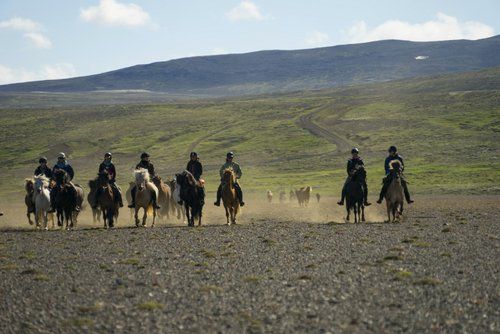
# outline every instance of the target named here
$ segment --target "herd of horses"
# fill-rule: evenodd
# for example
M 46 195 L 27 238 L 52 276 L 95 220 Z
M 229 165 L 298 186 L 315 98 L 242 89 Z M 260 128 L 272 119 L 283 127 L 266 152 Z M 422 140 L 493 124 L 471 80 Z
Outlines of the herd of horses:
M 194 226 L 196 219 L 201 226 L 203 207 L 205 203 L 205 193 L 203 184 L 187 171 L 176 174 L 173 179 L 165 181 L 157 175 L 151 179 L 147 169 L 134 170 L 134 181 L 130 183 L 126 193 L 127 203 L 135 202 L 135 207 L 130 210 L 130 218 L 134 218 L 136 227 L 146 226 L 147 218 L 151 215 L 153 228 L 157 217 L 169 219 L 171 215 L 176 215 L 178 219 L 187 220 L 189 226 Z M 41 174 L 25 180 L 27 215 L 29 223 L 33 224 L 30 214 L 34 214 L 36 227 L 48 229 L 48 221 L 51 220 L 54 229 L 54 216 L 49 213 L 50 203 L 50 188 L 57 187 L 54 203 L 58 226 L 63 228 L 64 222 L 68 231 L 76 226 L 79 210 L 83 208 L 84 190 L 80 185 L 69 182 L 65 171 L 57 170 L 53 181 Z M 103 219 L 104 228 L 113 228 L 119 214 L 119 207 L 107 174 L 99 174 L 96 178 L 87 182 L 90 189 L 87 199 L 92 208 L 94 223 Z M 351 212 L 354 213 L 354 223 L 365 221 L 363 195 L 363 184 L 367 174 L 361 165 L 355 172 L 346 186 L 346 221 L 350 221 Z M 401 164 L 394 160 L 390 165 L 390 183 L 385 197 L 387 209 L 388 222 L 399 220 L 403 212 L 404 197 L 401 182 Z M 236 217 L 240 210 L 240 205 L 234 185 L 236 178 L 232 169 L 226 169 L 223 173 L 222 201 L 224 205 L 227 225 L 236 224 Z M 308 207 L 313 188 L 309 186 L 289 192 L 290 201 L 297 199 L 300 207 Z M 285 201 L 286 193 L 282 190 L 279 195 L 280 202 Z M 269 190 L 267 194 L 268 201 L 272 203 L 273 193 Z M 135 186 L 135 201 L 132 201 L 131 190 Z M 153 206 L 155 197 L 161 209 Z M 141 208 L 143 212 L 142 221 L 138 218 Z M 99 188 L 101 188 L 97 200 L 95 197 Z M 316 194 L 316 200 L 320 201 L 320 194 Z M 93 202 L 97 202 L 97 207 L 92 207 Z

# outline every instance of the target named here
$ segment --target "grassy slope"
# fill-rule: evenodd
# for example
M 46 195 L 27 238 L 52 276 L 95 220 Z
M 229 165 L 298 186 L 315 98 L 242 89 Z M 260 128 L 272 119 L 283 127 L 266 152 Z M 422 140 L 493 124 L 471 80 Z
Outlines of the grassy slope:
M 189 150 L 193 148 L 201 154 L 205 167 L 209 191 L 216 187 L 218 165 L 223 162 L 225 151 L 234 150 L 244 170 L 243 186 L 248 190 L 282 189 L 309 184 L 322 193 L 335 193 L 343 182 L 346 152 L 337 152 L 335 143 L 313 135 L 299 126 L 298 117 L 315 111 L 314 121 L 326 129 L 340 135 L 351 144 L 359 146 L 367 163 L 372 194 L 378 191 L 385 151 L 390 144 L 397 144 L 406 158 L 407 174 L 413 190 L 420 193 L 467 193 L 500 193 L 499 135 L 500 95 L 499 88 L 500 68 L 479 72 L 351 87 L 332 90 L 225 100 L 181 102 L 156 105 L 122 105 L 40 109 L 0 109 L 1 140 L 0 157 L 4 163 L 1 168 L 0 190 L 1 200 L 6 201 L 22 188 L 22 179 L 30 174 L 35 167 L 38 155 L 45 154 L 52 160 L 58 151 L 68 151 L 79 182 L 83 183 L 94 174 L 103 152 L 110 150 L 114 152 L 120 175 L 120 183 L 124 185 L 129 180 L 138 155 L 143 150 L 150 152 L 161 175 L 168 176 L 184 167 Z

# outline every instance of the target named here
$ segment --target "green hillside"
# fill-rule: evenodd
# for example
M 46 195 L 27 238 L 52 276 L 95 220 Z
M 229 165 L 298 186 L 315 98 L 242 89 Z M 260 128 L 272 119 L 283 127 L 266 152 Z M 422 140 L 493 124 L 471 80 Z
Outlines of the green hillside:
M 309 184 L 323 194 L 337 193 L 345 176 L 345 164 L 350 146 L 358 146 L 368 166 L 371 194 L 378 192 L 384 156 L 389 145 L 396 144 L 406 159 L 408 177 L 412 191 L 421 193 L 500 193 L 500 175 L 500 68 L 476 72 L 350 87 L 330 90 L 255 97 L 153 104 L 93 105 L 89 94 L 89 106 L 18 109 L 0 109 L 0 124 L 2 144 L 0 148 L 1 168 L 0 191 L 1 201 L 19 200 L 17 193 L 22 190 L 22 180 L 34 170 L 39 155 L 47 155 L 52 162 L 58 151 L 66 151 L 76 171 L 76 182 L 84 183 L 93 176 L 104 152 L 113 151 L 117 165 L 119 183 L 125 185 L 131 178 L 133 167 L 143 149 L 149 152 L 161 175 L 166 177 L 183 168 L 192 149 L 199 152 L 204 163 L 208 189 L 213 191 L 217 184 L 218 166 L 223 162 L 226 151 L 233 150 L 243 169 L 244 177 L 242 182 L 244 189 L 255 191 L 288 189 Z

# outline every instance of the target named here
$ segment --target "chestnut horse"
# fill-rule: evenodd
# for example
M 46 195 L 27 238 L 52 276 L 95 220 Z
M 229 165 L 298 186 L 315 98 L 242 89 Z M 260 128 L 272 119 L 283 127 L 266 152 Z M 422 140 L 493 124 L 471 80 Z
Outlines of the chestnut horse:
M 227 225 L 236 224 L 236 216 L 239 211 L 240 205 L 234 185 L 235 181 L 235 177 L 234 173 L 232 169 L 225 169 L 223 173 L 222 180 L 223 184 L 222 193 L 222 199 L 226 214 Z
M 138 216 L 139 209 L 143 209 L 144 212 L 142 220 L 142 226 L 145 227 L 148 214 L 152 214 L 153 218 L 151 227 L 154 227 L 155 222 L 157 214 L 157 210 L 153 204 L 153 193 L 155 193 L 157 199 L 158 197 L 158 190 L 156 186 L 150 181 L 150 177 L 149 173 L 147 169 L 140 168 L 140 169 L 134 171 L 136 192 L 135 190 L 135 215 L 134 213 L 135 223 L 136 227 L 139 227 L 140 222 Z
M 114 195 L 113 189 L 109 182 L 109 178 L 107 173 L 102 173 L 98 175 L 97 182 L 97 189 L 101 188 L 102 190 L 97 198 L 97 202 L 101 212 L 102 212 L 104 224 L 104 228 L 113 228 L 114 224 L 118 217 L 119 210 L 119 206 Z
M 385 195 L 385 200 L 386 202 L 388 219 L 387 222 L 391 222 L 391 213 L 392 215 L 392 222 L 400 221 L 402 216 L 403 210 L 404 197 L 403 192 L 403 188 L 401 182 L 402 165 L 399 160 L 394 160 L 389 163 L 390 171 L 388 177 L 391 179 L 390 184 Z

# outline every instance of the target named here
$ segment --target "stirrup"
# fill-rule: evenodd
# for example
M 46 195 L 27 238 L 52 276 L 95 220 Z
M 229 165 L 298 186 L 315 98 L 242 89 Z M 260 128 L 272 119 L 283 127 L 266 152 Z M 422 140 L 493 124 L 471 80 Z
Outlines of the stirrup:
M 220 202 L 214 202 L 215 207 L 216 206 L 220 206 Z
M 129 208 L 135 208 L 135 203 L 131 203 L 133 204 L 129 204 L 128 207 Z
M 242 208 L 245 204 L 243 201 L 240 201 L 240 205 Z
M 339 201 L 336 203 L 340 206 L 343 206 L 344 205 L 344 201 L 342 200 L 340 201 Z

